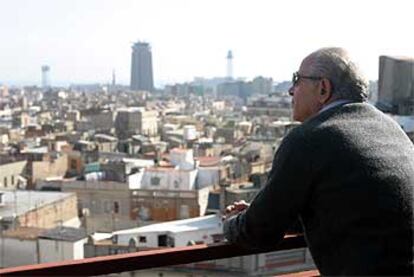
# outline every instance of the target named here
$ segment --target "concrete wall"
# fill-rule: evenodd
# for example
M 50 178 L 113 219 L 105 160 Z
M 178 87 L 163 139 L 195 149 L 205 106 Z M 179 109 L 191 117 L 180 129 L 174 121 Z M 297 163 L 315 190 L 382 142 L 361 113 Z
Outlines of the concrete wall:
M 196 216 L 204 216 L 207 209 L 208 204 L 208 200 L 210 188 L 208 187 L 204 187 L 206 188 L 200 189 L 198 191 L 198 196 L 199 214 Z
M 130 189 L 139 189 L 141 188 L 141 184 L 143 175 L 143 172 L 141 171 L 127 176 L 127 180 Z
M 196 263 L 181 265 L 180 268 L 195 269 L 207 269 L 212 270 L 209 272 L 214 272 L 218 270 L 225 276 L 228 274 L 232 273 L 232 276 L 271 276 L 285 273 L 311 270 L 315 269 L 315 265 L 307 248 L 300 248 L 298 249 L 286 250 L 253 255 L 236 257 L 224 259 L 204 261 Z
M 61 155 L 61 156 L 54 160 L 48 161 L 36 161 L 32 163 L 32 178 L 34 184 L 37 180 L 41 180 L 50 177 L 64 176 L 66 172 L 68 169 L 68 159 L 67 155 Z
M 138 110 L 136 111 L 126 111 L 120 110 L 117 114 L 115 122 L 115 125 L 117 136 L 122 139 L 127 138 L 133 134 L 138 133 L 140 128 L 140 124 L 141 118 Z
M 145 135 L 154 136 L 158 134 L 158 121 L 157 116 L 158 118 L 158 112 L 154 111 L 145 111 L 140 113 L 139 130 L 140 133 Z
M 119 229 L 134 227 L 137 224 L 135 220 L 131 219 L 130 214 L 131 207 L 130 204 L 130 194 L 127 183 L 113 182 L 101 182 L 72 181 L 56 184 L 61 187 L 63 192 L 72 192 L 76 193 L 78 200 L 78 211 L 81 213 L 83 209 L 87 209 L 89 214 L 83 220 L 88 232 L 98 231 L 111 231 Z M 118 213 L 115 213 L 115 205 L 118 205 Z
M 197 174 L 197 170 L 176 170 L 172 168 L 163 169 L 159 168 L 153 168 L 149 169 L 145 169 L 143 177 L 141 181 L 141 187 L 147 189 L 173 190 L 190 190 L 194 189 L 195 181 Z
M 117 148 L 117 142 L 97 142 L 98 150 L 102 152 L 115 152 Z
M 202 216 L 204 215 L 207 208 L 209 189 L 205 188 L 197 191 L 195 190 L 183 191 L 161 190 L 133 190 L 131 193 L 131 216 L 139 222 L 154 221 L 160 222 L 170 220 L 174 220 Z
M 174 247 L 186 246 L 193 242 L 214 243 L 212 235 L 217 235 L 223 233 L 222 227 L 222 223 L 220 221 L 215 228 L 194 230 L 190 231 L 183 231 L 175 233 L 167 230 L 159 231 L 152 231 L 136 233 L 122 234 L 117 234 L 117 244 L 122 245 L 128 245 L 131 239 L 136 239 L 137 242 L 136 247 L 159 247 L 158 242 L 158 237 L 161 235 L 165 235 L 168 237 L 173 239 L 174 243 Z M 140 237 L 145 237 L 145 241 L 140 241 Z
M 113 126 L 114 122 L 113 117 L 113 112 L 111 111 L 106 111 L 94 114 L 90 114 L 83 117 L 88 121 L 89 121 L 93 129 L 99 131 L 110 130 Z
M 75 242 L 74 241 L 73 248 L 74 252 L 73 253 L 73 259 L 83 259 L 84 257 L 84 245 L 87 241 L 86 237 L 85 239 Z
M 83 245 L 86 243 L 87 239 L 85 239 L 75 242 L 70 242 L 57 240 L 53 240 L 40 238 L 39 241 L 40 259 L 40 263 L 54 262 L 66 260 L 81 259 L 84 257 L 84 249 Z
M 199 167 L 198 169 L 197 182 L 197 188 L 202 188 L 217 185 L 219 185 L 219 174 L 220 170 L 219 167 Z
M 27 161 L 17 161 L 19 162 L 14 162 L 1 165 L 0 166 L 0 188 L 4 188 L 11 189 L 17 188 L 19 176 L 20 175 L 25 172 L 24 171 L 25 167 L 27 163 Z
M 202 242 L 208 244 L 210 244 L 214 242 L 212 235 L 222 234 L 223 233 L 222 229 L 222 225 L 220 222 L 217 228 L 211 229 L 207 229 L 191 231 L 174 234 L 170 235 L 174 238 L 175 242 L 175 247 L 183 246 L 187 246 L 190 242 Z
M 39 258 L 37 255 L 37 240 L 28 239 L 12 238 L 7 238 L 2 237 L 0 240 L 0 267 L 10 267 L 23 265 L 34 264 L 38 263 Z
M 262 174 L 266 172 L 266 164 L 263 162 L 253 162 L 251 163 L 250 164 L 251 167 L 250 174 Z
M 21 227 L 51 228 L 56 227 L 59 223 L 63 223 L 74 219 L 78 217 L 77 204 L 77 199 L 76 195 L 72 195 L 62 200 L 56 201 L 52 203 L 36 208 L 18 217 L 18 222 Z

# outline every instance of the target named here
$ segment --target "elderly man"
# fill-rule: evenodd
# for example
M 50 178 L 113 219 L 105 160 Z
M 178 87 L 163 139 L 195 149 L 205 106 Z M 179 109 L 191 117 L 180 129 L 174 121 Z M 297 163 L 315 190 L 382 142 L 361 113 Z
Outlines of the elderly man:
M 303 123 L 284 138 L 275 156 L 267 183 L 250 204 L 239 202 L 226 208 L 224 230 L 227 241 L 249 248 L 265 248 L 280 241 L 286 230 L 299 216 L 304 228 L 307 242 L 315 262 L 321 274 L 326 275 L 413 275 L 413 196 L 414 174 L 414 146 L 396 122 L 366 102 L 367 83 L 344 49 L 338 48 L 323 48 L 311 54 L 304 59 L 298 72 L 293 75 L 293 84 L 289 91 L 293 98 L 293 118 Z

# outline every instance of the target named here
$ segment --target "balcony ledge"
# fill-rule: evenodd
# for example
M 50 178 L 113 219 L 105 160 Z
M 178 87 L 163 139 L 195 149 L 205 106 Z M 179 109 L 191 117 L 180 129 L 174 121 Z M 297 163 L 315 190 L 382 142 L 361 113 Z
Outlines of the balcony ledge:
M 41 264 L 20 266 L 0 270 L 0 276 L 63 276 L 68 275 L 75 276 L 98 275 L 140 270 L 191 263 L 203 261 L 255 254 L 274 251 L 307 247 L 303 236 L 286 236 L 282 242 L 276 246 L 265 250 L 258 251 L 242 249 L 238 246 L 226 243 L 220 243 L 207 245 L 205 244 L 191 246 L 152 250 L 131 253 L 97 257 L 83 259 Z M 313 271 L 309 274 L 303 276 L 313 276 L 318 275 L 317 271 Z

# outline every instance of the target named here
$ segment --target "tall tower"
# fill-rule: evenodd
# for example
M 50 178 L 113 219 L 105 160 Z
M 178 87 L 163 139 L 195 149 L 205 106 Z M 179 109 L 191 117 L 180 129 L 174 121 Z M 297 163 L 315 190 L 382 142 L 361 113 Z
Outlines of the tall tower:
M 50 71 L 50 67 L 47 65 L 43 65 L 41 68 L 42 75 L 41 76 L 42 84 L 42 88 L 46 88 L 50 87 L 50 75 L 49 77 Z
M 135 42 L 132 47 L 131 72 L 131 77 L 130 90 L 138 90 L 153 91 L 153 80 L 152 59 L 152 55 L 150 47 L 148 43 L 142 42 Z
M 113 68 L 112 75 L 112 86 L 113 88 L 116 84 L 116 78 L 115 71 Z
M 233 55 L 231 50 L 229 50 L 227 54 L 227 76 L 226 76 L 228 80 L 232 80 L 233 78 Z
M 378 99 L 377 107 L 386 112 L 401 115 L 414 115 L 414 58 L 406 57 L 384 56 L 380 56 L 379 61 Z

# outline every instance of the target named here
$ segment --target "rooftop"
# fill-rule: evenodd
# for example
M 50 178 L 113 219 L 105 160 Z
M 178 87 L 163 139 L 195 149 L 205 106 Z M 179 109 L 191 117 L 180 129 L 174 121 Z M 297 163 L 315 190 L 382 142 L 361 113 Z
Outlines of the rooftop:
M 391 59 L 403 61 L 414 62 L 414 58 L 413 57 L 405 56 L 395 56 L 383 55 L 379 57 L 384 57 L 391 58 Z
M 25 162 L 26 160 L 26 156 L 22 155 L 17 156 L 13 155 L 14 156 L 4 155 L 0 155 L 0 165 L 10 164 L 12 163 Z
M 40 235 L 39 238 L 45 239 L 56 240 L 72 242 L 75 242 L 83 239 L 87 237 L 87 234 L 85 229 L 74 228 L 68 227 L 62 227 L 62 226 L 47 231 Z
M 9 217 L 18 216 L 26 213 L 27 212 L 48 204 L 59 201 L 74 195 L 73 193 L 51 192 L 36 191 L 24 190 L 16 190 L 10 191 L 2 190 L 1 193 L 3 193 L 3 201 L 4 205 L 0 207 L 0 217 L 4 218 Z
M 220 165 L 221 157 L 213 157 L 201 156 L 203 157 L 199 157 L 195 158 L 201 163 L 199 165 L 202 167 L 209 167 L 216 166 Z
M 204 229 L 210 229 L 219 227 L 222 225 L 221 220 L 217 215 L 213 215 L 206 216 L 200 217 L 181 220 L 172 221 L 149 225 L 141 227 L 124 230 L 118 231 L 113 233 L 114 235 L 127 234 L 139 233 L 150 232 L 163 232 L 167 231 L 173 233 L 186 231 L 190 231 Z
M 42 228 L 28 227 L 21 227 L 19 228 L 7 230 L 3 232 L 3 237 L 12 238 L 14 238 L 26 240 L 33 240 L 37 239 L 40 235 L 46 231 L 47 230 Z
M 116 137 L 104 134 L 97 134 L 93 137 L 96 139 L 100 139 L 114 142 L 118 141 L 118 139 Z

